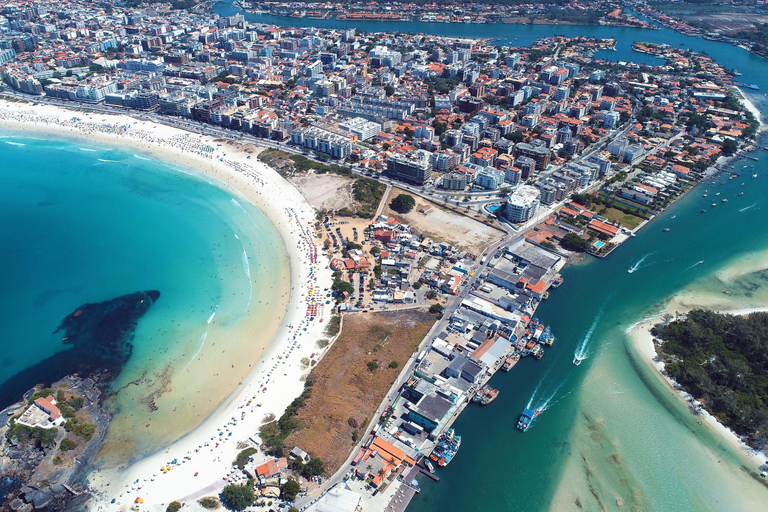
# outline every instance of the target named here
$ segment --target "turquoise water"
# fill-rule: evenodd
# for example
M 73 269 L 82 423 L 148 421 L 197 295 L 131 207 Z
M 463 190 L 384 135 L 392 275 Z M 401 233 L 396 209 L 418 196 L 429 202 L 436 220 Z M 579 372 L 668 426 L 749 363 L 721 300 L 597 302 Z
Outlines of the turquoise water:
M 158 448 L 195 426 L 195 422 L 183 423 L 168 421 L 169 405 L 151 413 L 146 398 L 183 371 L 194 358 L 207 354 L 205 345 L 211 314 L 216 313 L 215 325 L 225 331 L 239 325 L 248 306 L 272 295 L 284 258 L 284 248 L 273 226 L 260 211 L 198 176 L 172 169 L 139 155 L 66 141 L 18 138 L 6 133 L 0 140 L 3 158 L 0 162 L 0 224 L 0 281 L 3 285 L 0 368 L 3 380 L 67 347 L 53 333 L 61 320 L 84 303 L 105 301 L 127 293 L 152 289 L 161 291 L 161 298 L 138 324 L 132 357 L 114 387 L 118 394 L 111 402 L 123 424 L 128 417 L 142 418 L 141 430 L 113 432 L 133 459 Z M 176 400 L 208 397 L 206 389 L 166 389 L 167 397 Z M 21 396 L 1 396 L 3 407 Z M 252 294 L 251 285 L 254 280 L 264 285 Z M 156 422 L 152 428 L 144 427 L 145 418 Z M 237 343 L 224 335 L 218 336 L 225 342 Z
M 697 188 L 604 260 L 590 260 L 564 270 L 565 283 L 540 307 L 537 316 L 551 327 L 558 340 L 541 361 L 524 359 L 510 374 L 498 374 L 491 384 L 502 392 L 490 407 L 470 407 L 454 424 L 463 444 L 453 463 L 439 472 L 440 484 L 421 478 L 422 491 L 408 508 L 414 512 L 475 510 L 492 511 L 543 510 L 637 510 L 642 511 L 765 510 L 768 494 L 764 483 L 743 471 L 738 460 L 717 437 L 702 428 L 680 402 L 673 398 L 644 364 L 637 363 L 624 331 L 635 322 L 661 309 L 665 299 L 684 289 L 697 296 L 719 296 L 724 288 L 732 289 L 731 301 L 768 304 L 764 278 L 749 273 L 732 282 L 723 282 L 715 272 L 738 264 L 748 254 L 759 262 L 766 259 L 759 253 L 768 249 L 768 231 L 764 220 L 768 190 L 768 155 L 760 150 L 758 162 L 743 161 L 734 166 L 755 165 L 743 179 L 705 184 L 731 200 L 712 209 Z M 666 29 L 655 31 L 607 27 L 493 25 L 492 32 L 502 43 L 526 45 L 538 38 L 557 34 L 617 38 L 617 51 L 598 53 L 598 58 L 655 64 L 659 61 L 630 49 L 633 41 L 662 42 L 706 52 L 716 60 L 743 73 L 744 83 L 768 84 L 768 64 L 764 59 L 729 45 L 688 37 Z M 248 19 L 286 26 L 358 27 L 365 31 L 403 31 L 462 37 L 486 37 L 490 31 L 488 25 L 360 22 L 356 23 L 249 15 Z M 544 410 L 526 434 L 515 431 L 514 424 L 525 406 Z M 576 350 L 584 351 L 588 357 L 578 368 L 571 364 Z M 763 95 L 749 95 L 760 109 L 766 105 Z M 228 5 L 219 3 L 216 11 L 226 15 Z M 633 274 L 626 273 L 629 266 L 638 266 Z M 760 179 L 748 179 L 754 171 Z

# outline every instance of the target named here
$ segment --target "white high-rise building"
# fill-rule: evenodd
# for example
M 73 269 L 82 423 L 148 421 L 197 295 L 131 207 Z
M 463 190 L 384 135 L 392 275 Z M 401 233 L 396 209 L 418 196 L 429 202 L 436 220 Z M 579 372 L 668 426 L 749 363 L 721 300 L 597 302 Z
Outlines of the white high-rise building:
M 527 185 L 520 185 L 507 199 L 504 209 L 504 215 L 510 222 L 524 222 L 532 218 L 536 213 L 540 203 L 539 196 L 540 192 L 538 188 Z

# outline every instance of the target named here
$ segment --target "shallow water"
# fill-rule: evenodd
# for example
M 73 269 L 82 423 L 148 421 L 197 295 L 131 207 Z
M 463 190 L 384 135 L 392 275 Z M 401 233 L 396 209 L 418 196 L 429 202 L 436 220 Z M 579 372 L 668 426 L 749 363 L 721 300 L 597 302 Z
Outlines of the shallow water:
M 4 157 L 0 162 L 0 223 L 0 282 L 4 283 L 0 306 L 4 319 L 0 326 L 2 378 L 6 378 L 66 348 L 54 331 L 63 319 L 84 303 L 103 301 L 140 290 L 159 290 L 163 296 L 137 325 L 132 355 L 113 387 L 116 394 L 109 404 L 118 412 L 110 431 L 107 451 L 117 464 L 157 449 L 194 427 L 229 393 L 249 369 L 247 363 L 235 364 L 236 360 L 252 362 L 255 340 L 241 336 L 244 328 L 282 314 L 268 311 L 267 302 L 277 303 L 287 276 L 285 249 L 275 228 L 260 211 L 200 175 L 171 169 L 144 156 L 67 141 L 18 138 L 7 132 L 0 141 Z M 0 396 L 3 407 L 21 396 Z M 193 379 L 184 376 L 191 371 L 199 372 Z M 222 374 L 220 382 L 211 375 Z

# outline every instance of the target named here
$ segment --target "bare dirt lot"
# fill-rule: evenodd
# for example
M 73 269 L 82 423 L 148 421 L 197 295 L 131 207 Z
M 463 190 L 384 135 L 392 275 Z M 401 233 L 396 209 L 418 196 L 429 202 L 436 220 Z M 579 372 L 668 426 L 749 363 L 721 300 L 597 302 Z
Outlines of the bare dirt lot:
M 328 173 L 324 174 L 311 173 L 294 177 L 288 180 L 297 187 L 307 199 L 316 209 L 323 210 L 331 210 L 335 211 L 345 207 L 349 207 L 355 202 L 352 191 L 352 186 L 353 180 L 340 176 Z
M 703 27 L 707 30 L 714 31 L 724 34 L 728 34 L 742 30 L 750 30 L 754 29 L 756 24 L 760 24 L 768 22 L 768 15 L 754 13 L 736 12 L 714 13 L 702 12 L 694 14 L 680 16 L 686 21 L 692 24 Z
M 416 201 L 416 207 L 410 212 L 404 215 L 399 214 L 388 207 L 391 199 L 402 193 L 412 195 L 400 189 L 393 188 L 388 198 L 383 213 L 393 216 L 402 222 L 409 224 L 419 233 L 438 242 L 443 241 L 474 254 L 479 254 L 483 248 L 491 242 L 503 236 L 503 232 L 480 221 L 451 211 L 417 196 L 413 196 Z M 430 205 L 431 209 L 427 214 L 419 213 L 420 208 Z
M 329 351 L 310 373 L 310 378 L 314 380 L 311 396 L 299 410 L 298 417 L 304 428 L 290 435 L 284 442 L 285 447 L 298 446 L 324 462 L 326 474 L 333 474 L 346 459 L 358 438 L 365 434 L 364 430 L 387 392 L 407 361 L 437 318 L 425 308 L 364 314 L 349 314 L 344 316 L 342 333 Z

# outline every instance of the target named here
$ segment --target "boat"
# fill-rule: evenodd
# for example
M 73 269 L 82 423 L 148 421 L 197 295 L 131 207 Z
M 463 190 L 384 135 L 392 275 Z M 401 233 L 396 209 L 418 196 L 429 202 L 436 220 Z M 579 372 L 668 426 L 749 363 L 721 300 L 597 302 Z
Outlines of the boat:
M 562 285 L 562 284 L 564 280 L 562 276 L 558 274 L 557 274 L 551 286 L 553 288 L 557 288 Z
M 539 360 L 543 357 L 544 353 L 544 351 L 540 344 L 536 344 L 531 351 L 531 354 L 538 360 Z
M 483 388 L 478 389 L 472 398 L 472 402 L 477 403 L 478 403 L 484 398 L 485 392 L 485 387 L 481 387 Z
M 732 293 L 728 290 L 724 290 L 723 293 L 724 294 L 729 295 Z
M 705 213 L 706 211 L 706 209 L 702 209 L 701 208 L 700 213 Z
M 480 400 L 481 405 L 486 405 L 490 403 L 498 397 L 499 392 L 498 390 L 486 385 L 485 388 L 485 392 L 484 397 Z
M 704 260 L 701 260 L 696 263 L 698 264 L 703 264 L 704 262 Z
M 455 435 L 453 428 L 447 430 L 445 434 L 440 439 L 437 445 L 433 450 L 429 457 L 431 461 L 436 462 L 438 466 L 443 467 L 447 466 L 455 456 L 461 444 L 461 436 Z
M 663 232 L 669 232 L 670 230 L 670 228 L 666 227 L 668 228 L 664 228 Z
M 676 215 L 674 215 L 669 219 L 675 219 L 676 217 Z
M 520 354 L 516 352 L 510 357 L 506 359 L 501 369 L 505 372 L 509 372 L 517 363 L 520 359 Z
M 630 267 L 628 270 L 628 273 L 631 274 L 636 270 L 634 267 Z
M 428 460 L 426 460 L 425 463 L 426 467 L 430 473 L 434 474 L 435 472 L 435 468 L 433 464 Z
M 529 429 L 533 419 L 539 414 L 538 410 L 534 412 L 530 409 L 526 408 L 521 415 L 518 421 L 517 425 L 517 429 L 521 430 L 525 432 Z
M 580 365 L 583 360 L 583 358 L 578 356 L 575 356 L 573 360 L 573 365 L 578 366 Z
M 757 174 L 753 174 L 752 176 L 753 180 L 755 177 L 756 179 L 758 175 Z
M 723 203 L 727 203 L 728 201 L 728 199 L 726 198 L 724 198 L 720 201 Z

